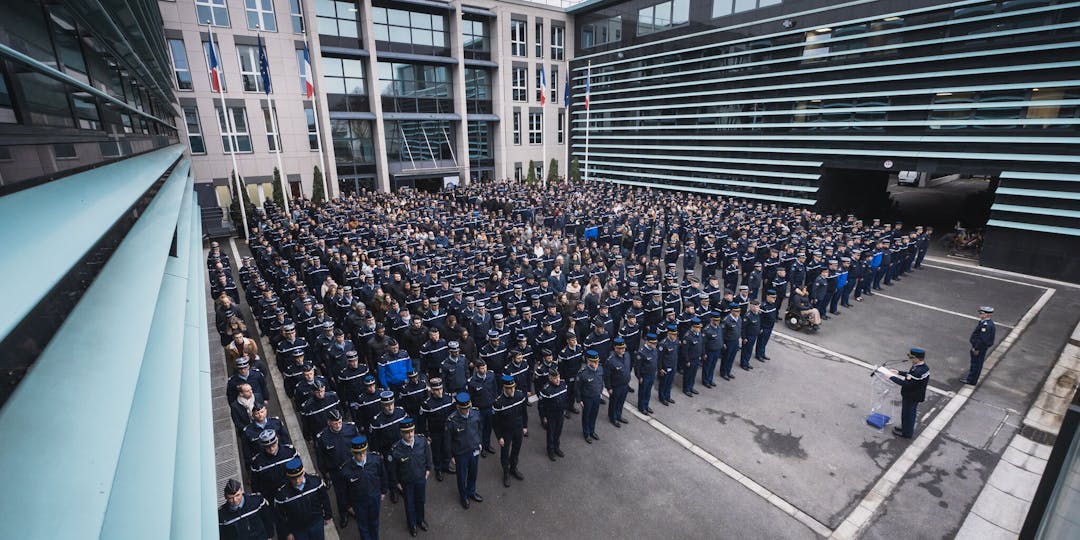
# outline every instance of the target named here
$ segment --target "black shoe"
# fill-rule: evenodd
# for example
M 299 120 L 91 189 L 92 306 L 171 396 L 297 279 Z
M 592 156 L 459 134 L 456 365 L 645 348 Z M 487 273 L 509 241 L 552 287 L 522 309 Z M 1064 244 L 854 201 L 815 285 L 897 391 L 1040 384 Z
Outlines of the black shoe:
M 749 368 L 746 366 L 740 365 L 740 369 L 741 369 L 745 371 L 749 371 Z
M 830 317 L 826 316 L 827 315 L 822 315 L 821 318 L 821 320 L 830 320 Z
M 734 378 L 736 377 L 732 374 L 729 374 L 728 377 L 728 381 L 736 379 Z
M 721 374 L 720 377 L 724 380 L 730 380 L 728 376 L 726 375 Z
M 621 424 L 617 421 L 616 420 L 612 420 L 609 422 L 617 428 L 621 428 Z
M 549 459 L 550 460 L 554 462 L 555 460 L 556 462 L 556 458 L 553 452 L 548 452 L 547 455 Z
M 753 365 L 747 364 L 747 368 L 750 370 L 751 370 L 755 369 Z
M 467 499 L 465 499 L 461 501 L 461 506 L 465 509 L 469 509 L 470 507 L 470 501 Z
M 484 500 L 482 496 L 478 494 L 474 494 L 469 497 L 474 501 L 479 502 L 483 502 L 483 500 Z
M 675 402 L 674 400 L 669 398 L 667 401 L 668 404 L 674 404 Z
M 592 438 L 589 436 L 585 436 L 584 439 L 587 444 L 592 444 Z
M 418 535 L 417 531 L 415 527 L 410 527 L 409 530 L 409 532 L 412 537 L 416 537 Z
M 628 393 L 635 393 L 635 389 L 631 387 L 632 388 L 628 388 Z
M 569 419 L 571 416 L 571 412 L 568 410 L 564 412 L 564 418 Z
M 346 513 L 340 517 L 338 524 L 338 528 L 343 529 L 347 527 L 348 523 L 348 514 Z
M 692 392 L 686 391 L 682 392 L 689 398 L 692 398 L 693 396 Z
M 649 414 L 653 414 L 655 411 L 650 408 L 646 408 L 646 412 Z
M 765 359 L 761 358 L 756 358 L 756 360 L 758 360 L 760 362 L 764 363 L 765 361 Z
M 515 468 L 514 468 L 510 470 L 510 474 L 515 478 L 520 481 L 523 481 L 525 478 L 523 474 Z
M 426 521 L 421 521 L 418 525 L 419 529 L 423 530 L 425 532 L 429 530 Z
M 607 401 L 605 399 L 601 398 L 600 400 L 600 404 L 603 405 L 607 403 Z
M 669 406 L 669 402 L 665 400 L 660 400 L 660 403 L 665 406 Z
M 510 476 L 509 472 L 505 471 L 503 473 L 503 483 L 504 487 L 510 487 L 510 479 L 509 481 Z
M 561 458 L 566 456 L 565 455 L 565 454 L 558 448 L 554 450 L 555 455 Z
M 628 424 L 628 420 L 626 420 L 620 417 L 620 418 L 616 419 L 619 420 L 617 421 L 624 424 Z
M 639 413 L 640 413 L 647 416 L 649 415 L 649 413 L 647 409 L 639 409 Z
M 762 355 L 761 359 L 767 361 L 772 359 L 766 355 Z
M 689 391 L 695 395 L 697 395 L 701 393 L 695 389 L 693 389 Z
M 596 433 L 592 433 L 591 436 L 592 439 L 594 440 L 598 440 L 600 439 Z
M 397 495 L 395 491 L 391 488 L 391 492 L 390 497 L 392 505 L 397 503 Z
M 443 472 L 440 470 L 436 470 L 436 480 L 440 482 L 443 481 Z

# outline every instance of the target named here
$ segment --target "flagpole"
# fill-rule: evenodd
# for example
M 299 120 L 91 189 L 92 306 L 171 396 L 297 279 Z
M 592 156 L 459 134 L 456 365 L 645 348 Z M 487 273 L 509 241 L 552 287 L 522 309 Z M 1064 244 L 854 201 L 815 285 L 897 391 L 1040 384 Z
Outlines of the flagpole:
M 547 152 L 546 150 L 548 141 L 546 131 L 546 95 L 547 91 L 546 70 L 541 63 L 541 81 L 542 85 L 540 97 L 541 109 L 541 133 L 542 155 L 542 162 L 541 169 L 542 177 L 540 180 L 541 187 L 547 185 L 546 179 L 549 172 L 547 169 Z
M 236 195 L 241 212 L 245 241 L 249 241 L 249 231 L 245 205 L 243 201 L 243 186 L 235 155 L 237 143 L 235 135 L 235 125 L 226 104 L 224 95 L 225 89 L 223 70 L 220 55 L 220 47 L 215 45 L 213 28 L 208 19 L 207 23 L 211 49 L 216 51 L 218 70 L 216 76 L 211 69 L 211 75 L 217 79 L 221 106 L 226 125 L 230 132 L 228 137 L 230 152 L 233 168 L 233 174 L 236 184 Z
M 309 54 L 308 37 L 305 25 L 305 54 L 307 62 L 306 73 L 306 80 L 312 85 L 312 95 L 311 95 L 313 115 L 318 145 L 319 159 L 319 164 L 322 169 L 323 184 L 325 197 L 329 200 L 331 193 L 328 187 L 328 171 L 329 165 L 326 161 L 324 151 L 324 145 L 321 136 L 320 117 L 319 117 L 317 104 L 318 100 L 318 94 L 315 88 L 315 77 L 312 70 Z
M 290 215 L 289 206 L 289 193 L 286 180 L 287 176 L 282 164 L 281 155 L 283 151 L 282 137 L 278 129 L 276 121 L 276 101 L 272 95 L 269 77 L 268 59 L 266 59 L 266 80 L 267 86 L 264 91 L 268 99 L 270 111 L 271 126 L 275 135 L 275 155 L 278 166 L 279 174 L 279 181 L 282 190 L 284 211 L 286 215 Z M 265 56 L 265 46 L 261 39 L 261 25 L 257 25 L 257 37 L 260 48 L 260 54 Z M 260 63 L 262 65 L 264 59 L 260 57 Z M 264 66 L 260 65 L 260 72 Z
M 586 119 L 585 142 L 585 152 L 584 175 L 586 182 L 589 178 L 589 153 L 590 131 L 591 124 L 590 119 L 590 109 L 589 98 L 591 79 L 591 59 L 588 63 L 586 85 L 586 95 L 585 99 L 586 107 Z

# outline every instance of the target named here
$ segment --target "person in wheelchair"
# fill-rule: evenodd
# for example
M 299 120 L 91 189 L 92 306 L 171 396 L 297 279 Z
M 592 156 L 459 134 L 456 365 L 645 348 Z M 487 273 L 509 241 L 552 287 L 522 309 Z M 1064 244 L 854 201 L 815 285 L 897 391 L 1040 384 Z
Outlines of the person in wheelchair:
M 810 331 L 816 331 L 819 327 L 821 323 L 821 316 L 819 311 L 813 307 L 812 303 L 805 285 L 801 285 L 795 289 L 790 300 L 785 318 L 786 325 L 796 330 L 809 327 Z

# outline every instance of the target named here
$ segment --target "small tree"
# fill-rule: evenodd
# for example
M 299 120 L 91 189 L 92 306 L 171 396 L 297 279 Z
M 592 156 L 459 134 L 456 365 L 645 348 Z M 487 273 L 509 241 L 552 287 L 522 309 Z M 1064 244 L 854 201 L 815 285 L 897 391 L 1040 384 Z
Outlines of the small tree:
M 230 206 L 230 218 L 239 232 L 243 227 L 243 217 L 241 214 L 240 205 L 242 199 L 249 220 L 253 218 L 255 212 L 255 208 L 250 199 L 246 184 L 241 177 L 238 197 L 235 193 Z M 237 189 L 236 172 L 232 171 L 230 188 Z
M 558 160 L 553 157 L 550 161 L 546 177 L 546 182 L 549 184 L 555 184 L 558 180 Z
M 537 183 L 536 168 L 534 160 L 530 160 L 528 166 L 528 171 L 525 183 L 529 185 L 534 185 Z
M 576 157 L 571 162 L 569 172 L 569 177 L 572 183 L 580 183 L 582 179 L 579 161 Z
M 323 185 L 323 177 L 321 171 L 318 166 L 314 166 L 313 183 L 312 202 L 316 204 L 323 202 L 326 198 L 326 194 Z
M 272 198 L 279 211 L 283 209 L 285 204 L 284 193 L 282 190 L 280 171 L 275 166 L 273 174 L 273 185 Z

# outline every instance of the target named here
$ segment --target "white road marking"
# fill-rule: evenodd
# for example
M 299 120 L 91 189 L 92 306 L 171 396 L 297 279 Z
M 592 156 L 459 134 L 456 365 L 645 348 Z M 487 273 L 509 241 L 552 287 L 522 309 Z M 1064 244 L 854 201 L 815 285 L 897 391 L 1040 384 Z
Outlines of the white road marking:
M 871 364 L 853 357 L 826 348 L 810 342 L 801 339 L 789 334 L 784 333 L 774 330 L 773 335 L 781 338 L 815 350 L 836 358 L 840 359 L 872 371 L 876 370 L 877 366 Z M 929 390 L 936 393 L 947 396 L 953 395 L 953 392 L 932 385 L 928 385 Z
M 942 411 L 910 444 L 903 454 L 896 460 L 856 507 L 830 536 L 830 539 L 853 539 L 858 537 L 874 516 L 885 500 L 889 498 L 899 483 L 918 460 L 926 449 L 947 426 L 975 390 L 976 386 L 966 385 L 945 404 Z M 980 382 L 985 381 L 993 367 L 1003 357 L 1034 318 L 1048 302 L 1054 293 L 1055 289 L 1047 289 L 1035 304 L 1028 310 L 1015 327 L 995 348 L 987 359 Z
M 982 278 L 995 280 L 1042 289 L 1046 289 L 1049 287 L 1006 278 L 994 276 L 939 265 L 923 263 L 923 266 L 948 271 L 969 275 Z M 1000 273 L 1042 281 L 1052 281 L 1041 278 L 997 270 L 985 267 L 972 267 L 993 272 Z M 935 261 L 947 264 L 957 264 L 946 260 L 934 258 Z M 1063 285 L 1067 285 L 1061 282 L 1055 282 Z M 928 261 L 931 258 L 927 257 Z
M 888 295 L 876 291 L 873 296 L 880 296 L 884 298 L 921 307 L 932 310 L 977 321 L 979 317 L 949 310 L 926 304 Z M 1013 325 L 1010 325 L 995 321 L 995 325 L 1013 329 Z

